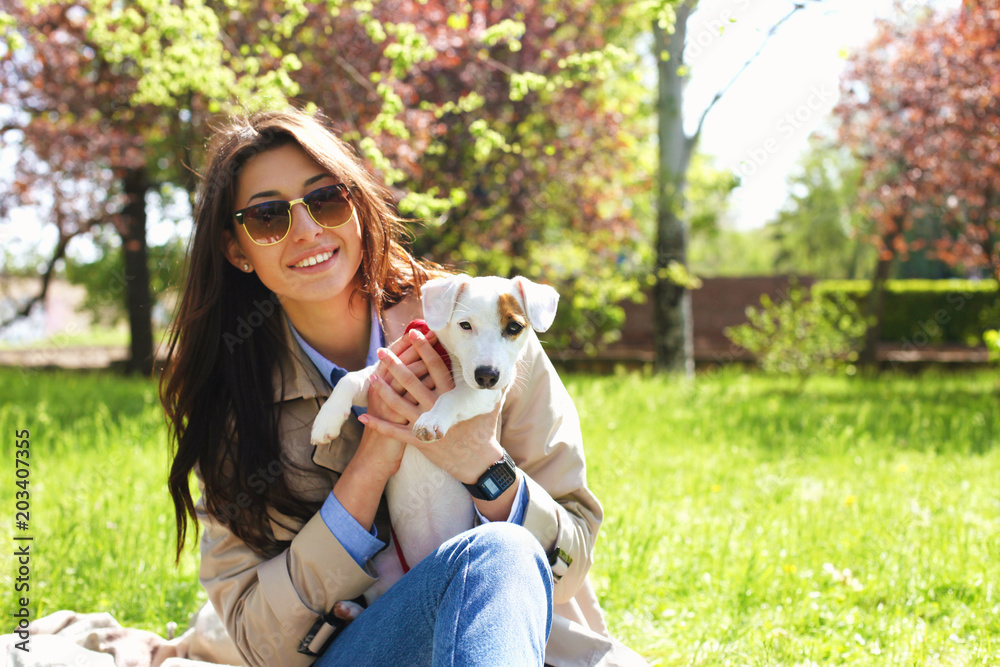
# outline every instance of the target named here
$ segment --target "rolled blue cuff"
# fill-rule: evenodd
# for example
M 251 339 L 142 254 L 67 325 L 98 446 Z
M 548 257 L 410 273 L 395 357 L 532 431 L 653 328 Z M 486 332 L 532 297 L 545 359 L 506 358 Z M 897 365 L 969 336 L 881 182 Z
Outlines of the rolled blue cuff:
M 528 497 L 525 480 L 522 474 L 520 478 L 519 484 L 511 510 L 511 512 L 506 521 L 512 523 L 519 525 L 523 525 L 523 520 L 528 502 Z M 481 523 L 491 523 L 476 507 L 476 512 Z
M 331 491 L 320 510 L 320 514 L 328 528 L 358 565 L 363 568 L 368 561 L 380 550 L 387 544 L 377 538 L 377 529 L 373 526 L 370 531 L 366 531 L 358 522 L 343 506 Z

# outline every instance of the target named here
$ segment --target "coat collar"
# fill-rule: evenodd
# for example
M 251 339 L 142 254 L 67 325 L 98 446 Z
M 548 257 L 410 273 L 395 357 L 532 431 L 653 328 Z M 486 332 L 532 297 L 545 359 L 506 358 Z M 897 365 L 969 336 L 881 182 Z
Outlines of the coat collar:
M 296 340 L 287 319 L 281 310 L 281 324 L 285 353 L 281 355 L 273 376 L 274 396 L 275 403 L 301 398 L 328 397 L 331 391 L 329 386 L 308 356 Z M 403 333 L 408 323 L 422 315 L 420 298 L 411 292 L 400 302 L 384 311 L 381 320 L 387 344 L 397 340 Z

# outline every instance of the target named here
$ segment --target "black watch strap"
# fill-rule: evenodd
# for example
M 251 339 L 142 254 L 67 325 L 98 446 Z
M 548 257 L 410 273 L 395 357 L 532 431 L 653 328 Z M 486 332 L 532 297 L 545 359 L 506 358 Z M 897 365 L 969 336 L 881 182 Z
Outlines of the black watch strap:
M 517 468 L 508 453 L 504 451 L 503 459 L 491 465 L 475 484 L 463 484 L 473 497 L 477 499 L 489 501 L 495 500 L 515 482 L 517 478 L 516 472 Z

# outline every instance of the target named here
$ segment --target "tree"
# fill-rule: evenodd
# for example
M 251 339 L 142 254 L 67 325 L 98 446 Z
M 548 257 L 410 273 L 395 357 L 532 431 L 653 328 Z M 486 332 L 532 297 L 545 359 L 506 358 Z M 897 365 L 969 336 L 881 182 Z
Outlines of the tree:
M 730 82 L 717 92 L 699 118 L 695 132 L 689 136 L 684 132 L 683 103 L 684 86 L 687 70 L 684 60 L 687 21 L 697 5 L 697 0 L 683 0 L 673 8 L 673 28 L 668 18 L 670 14 L 662 9 L 653 16 L 654 53 L 658 64 L 658 115 L 659 165 L 656 191 L 657 211 L 654 305 L 656 366 L 660 370 L 682 371 L 689 375 L 694 372 L 693 341 L 690 295 L 685 285 L 669 278 L 678 273 L 670 268 L 687 266 L 688 226 L 683 217 L 687 184 L 687 172 L 707 115 L 741 74 L 762 51 L 769 40 L 790 17 L 805 6 L 802 2 L 793 3 L 788 13 L 771 27 L 757 52 L 746 61 Z
M 558 286 L 565 300 L 555 331 L 560 343 L 591 347 L 612 333 L 621 319 L 613 304 L 637 291 L 644 266 L 639 220 L 631 203 L 648 186 L 649 160 L 642 157 L 645 146 L 634 138 L 643 119 L 635 102 L 642 90 L 636 63 L 615 41 L 628 33 L 627 3 L 590 0 L 507 3 L 392 0 L 363 8 L 345 5 L 336 12 L 310 6 L 288 38 L 272 30 L 273 52 L 259 55 L 263 69 L 294 48 L 301 66 L 290 75 L 303 99 L 314 102 L 332 118 L 342 135 L 366 155 L 396 192 L 401 211 L 423 221 L 413 245 L 416 253 L 481 274 L 530 274 Z M 261 15 L 253 12 L 225 29 L 233 40 L 253 35 Z M 281 3 L 255 3 L 264 16 Z
M 816 135 L 810 138 L 810 148 L 800 161 L 797 171 L 789 177 L 789 199 L 773 221 L 766 226 L 767 233 L 772 237 L 775 253 L 772 267 L 779 272 L 805 274 L 823 278 L 854 278 L 869 274 L 870 247 L 861 232 L 864 220 L 856 204 L 858 181 L 861 165 L 849 150 L 836 144 L 833 139 Z
M 968 0 L 956 11 L 934 14 L 910 27 L 883 22 L 875 39 L 854 57 L 842 84 L 842 100 L 836 111 L 841 120 L 843 140 L 863 162 L 860 195 L 871 223 L 870 238 L 880 253 L 873 281 L 868 314 L 876 319 L 866 338 L 864 360 L 873 363 L 883 286 L 895 258 L 921 251 L 970 271 L 1000 275 L 1000 76 L 1000 0 Z M 914 238 L 912 231 L 928 217 L 941 221 L 940 233 L 933 239 Z
M 181 6 L 166 0 L 151 0 L 132 7 L 95 0 L 70 9 L 56 3 L 34 2 L 33 9 L 17 8 L 16 23 L 29 47 L 8 51 L 10 90 L 22 91 L 27 83 L 40 83 L 29 125 L 63 108 L 85 134 L 112 125 L 142 148 L 132 157 L 149 172 L 144 180 L 128 180 L 116 172 L 117 188 L 175 182 L 194 191 L 185 166 L 197 164 L 199 141 L 212 114 L 250 104 L 280 106 L 296 95 L 323 108 L 394 189 L 402 211 L 429 222 L 417 249 L 445 261 L 469 255 L 473 271 L 502 273 L 532 272 L 570 288 L 590 307 L 590 330 L 598 337 L 615 322 L 602 314 L 607 305 L 635 290 L 640 270 L 641 239 L 629 202 L 643 183 L 641 149 L 626 128 L 631 116 L 626 101 L 638 85 L 636 75 L 611 77 L 615 62 L 629 70 L 627 54 L 604 38 L 623 22 L 621 5 L 610 2 L 536 2 L 517 7 L 487 3 L 395 2 L 309 5 L 291 0 L 189 2 Z M 33 73 L 18 65 L 16 53 L 27 53 L 27 62 L 48 48 L 54 63 L 69 50 L 87 61 L 61 80 L 63 94 L 118 76 L 90 111 L 58 96 L 48 83 L 58 72 Z M 84 155 L 84 162 L 107 166 L 107 152 Z M 48 40 L 46 32 L 63 32 L 60 22 L 78 24 L 57 40 Z
M 144 3 L 145 15 L 135 7 L 112 7 L 107 1 L 96 0 L 71 5 L 57 2 L 11 3 L 0 16 L 6 48 L 0 55 L 0 104 L 17 111 L 4 127 L 0 138 L 18 144 L 21 155 L 15 167 L 16 197 L 8 205 L 28 205 L 49 199 L 48 216 L 59 228 L 59 240 L 36 301 L 43 299 L 48 282 L 70 239 L 98 225 L 113 225 L 120 236 L 123 271 L 118 285 L 126 301 L 131 333 L 130 370 L 150 374 L 153 367 L 152 309 L 146 239 L 146 194 L 161 181 L 192 182 L 184 164 L 189 164 L 193 113 L 165 113 L 155 77 L 147 76 L 129 55 L 129 47 L 158 55 L 160 69 L 171 65 L 163 50 L 203 48 L 206 33 L 214 44 L 217 33 L 206 14 L 185 13 L 168 2 Z M 215 99 L 204 92 L 216 89 L 218 82 L 195 67 L 170 80 L 175 95 Z M 125 40 L 128 26 L 146 26 L 145 41 Z M 20 311 L 27 314 L 33 302 Z

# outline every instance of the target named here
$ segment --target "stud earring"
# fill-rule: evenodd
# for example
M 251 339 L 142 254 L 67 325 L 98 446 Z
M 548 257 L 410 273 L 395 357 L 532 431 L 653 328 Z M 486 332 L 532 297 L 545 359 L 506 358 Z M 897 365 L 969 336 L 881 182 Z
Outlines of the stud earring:
M 249 272 L 251 271 L 251 267 L 248 263 L 244 263 L 243 265 L 243 269 L 245 272 Z

